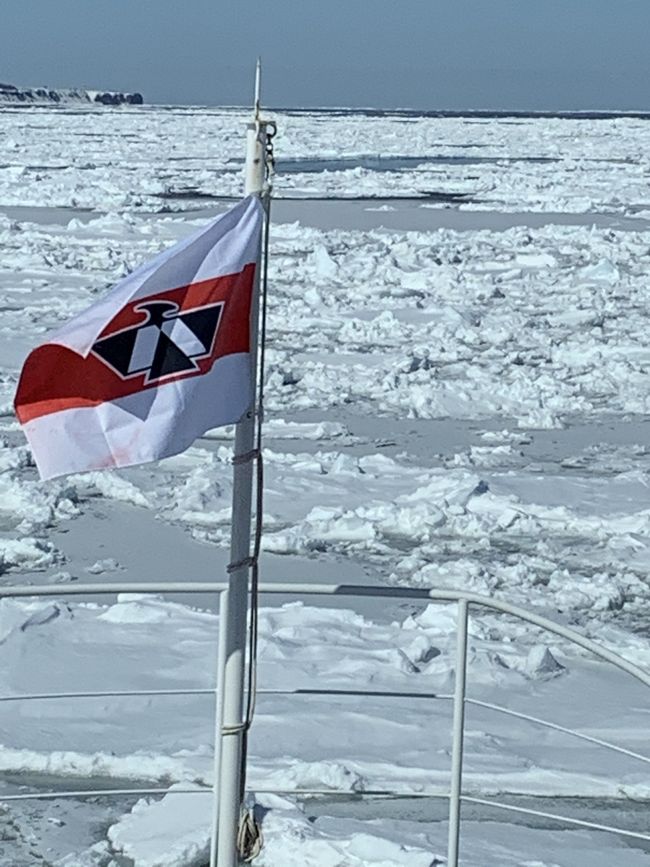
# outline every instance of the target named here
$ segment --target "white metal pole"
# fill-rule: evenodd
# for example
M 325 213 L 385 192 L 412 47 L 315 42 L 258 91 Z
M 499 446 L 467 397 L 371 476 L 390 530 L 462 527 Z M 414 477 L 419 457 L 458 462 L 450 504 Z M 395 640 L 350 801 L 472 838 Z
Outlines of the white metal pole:
M 254 108 L 254 118 L 248 125 L 247 130 L 245 176 L 245 195 L 259 195 L 263 192 L 265 174 L 264 167 L 265 154 L 264 149 L 264 141 L 265 125 L 260 119 L 261 81 L 261 63 L 258 58 L 256 66 Z
M 223 661 L 226 657 L 226 631 L 223 627 L 226 615 L 227 590 L 219 593 L 219 638 L 217 658 L 217 668 L 215 706 L 213 785 L 212 817 L 210 847 L 210 867 L 217 867 L 217 848 L 220 800 L 219 795 L 221 755 L 221 734 L 223 723 Z
M 466 599 L 459 599 L 458 606 L 457 641 L 452 736 L 452 755 L 449 824 L 447 866 L 458 867 L 459 859 L 460 823 L 464 738 L 468 632 L 468 603 Z
M 217 815 L 216 842 L 216 866 L 221 867 L 237 867 L 237 837 L 242 812 L 243 786 L 242 763 L 244 730 L 243 724 L 247 636 L 248 597 L 250 566 L 253 460 L 236 458 L 251 455 L 255 446 L 257 369 L 259 314 L 260 267 L 255 274 L 251 314 L 251 344 L 253 403 L 236 427 L 234 453 L 232 516 L 229 585 L 224 597 L 221 650 L 223 697 L 221 703 L 221 725 Z M 258 60 L 256 76 L 255 115 L 247 130 L 245 181 L 245 195 L 261 195 L 264 189 L 266 124 L 259 119 L 261 68 Z

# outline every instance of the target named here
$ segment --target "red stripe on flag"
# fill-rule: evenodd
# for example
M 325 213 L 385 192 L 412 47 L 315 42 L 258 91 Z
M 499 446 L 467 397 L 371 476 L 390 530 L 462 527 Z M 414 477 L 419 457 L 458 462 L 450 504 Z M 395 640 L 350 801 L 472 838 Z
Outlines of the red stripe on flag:
M 91 352 L 86 358 L 61 344 L 44 344 L 30 353 L 23 368 L 15 399 L 15 410 L 21 425 L 45 415 L 67 409 L 97 406 L 103 403 L 159 387 L 161 381 L 145 384 L 145 373 L 125 380 Z M 195 283 L 136 300 L 122 308 L 103 330 L 98 339 L 142 323 L 147 316 L 134 308 L 151 300 L 172 301 L 179 305 L 179 310 L 189 310 L 209 304 L 225 302 L 214 345 L 209 356 L 197 360 L 198 371 L 166 377 L 163 384 L 206 374 L 218 358 L 228 355 L 250 352 L 250 310 L 255 264 L 247 264 L 241 272 Z

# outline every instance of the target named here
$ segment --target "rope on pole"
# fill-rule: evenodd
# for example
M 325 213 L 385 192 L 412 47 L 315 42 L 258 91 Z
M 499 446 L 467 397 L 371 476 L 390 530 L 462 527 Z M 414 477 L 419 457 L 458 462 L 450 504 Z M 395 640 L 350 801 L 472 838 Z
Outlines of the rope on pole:
M 256 505 L 253 550 L 251 558 L 251 570 L 250 605 L 251 615 L 249 651 L 249 677 L 246 716 L 247 730 L 251 727 L 254 715 L 256 696 L 256 681 L 258 630 L 259 588 L 259 562 L 263 533 L 264 477 L 263 446 L 264 398 L 266 359 L 266 346 L 268 307 L 268 271 L 270 236 L 270 211 L 274 162 L 273 142 L 276 132 L 276 124 L 266 123 L 264 158 L 265 180 L 263 195 L 265 210 L 265 220 L 262 247 L 262 268 L 260 292 L 260 320 L 258 374 L 258 388 L 256 412 L 256 440 L 255 444 L 256 476 Z

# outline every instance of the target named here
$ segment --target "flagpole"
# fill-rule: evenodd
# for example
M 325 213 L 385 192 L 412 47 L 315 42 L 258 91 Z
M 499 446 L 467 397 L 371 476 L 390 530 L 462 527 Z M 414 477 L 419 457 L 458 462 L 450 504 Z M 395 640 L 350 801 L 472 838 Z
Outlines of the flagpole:
M 238 836 L 243 813 L 246 721 L 244 717 L 246 654 L 248 639 L 248 600 L 251 559 L 251 538 L 253 473 L 256 451 L 257 369 L 259 331 L 261 248 L 254 280 L 251 314 L 251 345 L 253 402 L 236 427 L 233 463 L 233 486 L 230 559 L 228 589 L 223 595 L 221 610 L 224 619 L 220 624 L 220 663 L 219 682 L 223 696 L 218 700 L 217 725 L 220 737 L 214 748 L 219 751 L 215 767 L 215 788 L 216 800 L 210 859 L 210 867 L 235 867 L 238 863 Z M 256 68 L 254 116 L 247 129 L 245 176 L 245 194 L 261 197 L 268 221 L 268 198 L 265 194 L 267 128 L 272 125 L 260 119 L 261 64 L 258 59 Z

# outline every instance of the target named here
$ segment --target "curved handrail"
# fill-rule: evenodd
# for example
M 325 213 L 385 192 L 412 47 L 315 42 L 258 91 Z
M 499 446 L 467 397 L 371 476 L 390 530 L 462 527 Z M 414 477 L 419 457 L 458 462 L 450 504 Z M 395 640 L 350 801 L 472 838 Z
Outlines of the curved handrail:
M 504 715 L 520 719 L 572 736 L 576 738 L 614 751 L 650 764 L 650 757 L 636 752 L 604 740 L 531 715 L 509 709 L 503 706 L 480 700 L 465 697 L 465 703 L 491 710 Z
M 296 586 L 300 587 L 299 593 L 306 595 L 329 595 L 390 597 L 453 602 L 466 601 L 468 605 L 474 605 L 499 611 L 516 617 L 566 639 L 632 675 L 646 685 L 650 687 L 650 673 L 574 630 L 557 623 L 547 618 L 506 602 L 463 591 L 410 588 L 397 588 L 377 586 L 341 585 L 298 585 L 273 583 L 260 587 L 260 592 L 273 594 L 296 593 Z
M 174 689 L 112 690 L 39 693 L 23 693 L 0 695 L 0 703 L 36 700 L 54 700 L 84 698 L 133 697 L 215 696 L 215 688 L 179 688 Z M 256 694 L 262 696 L 291 696 L 340 696 L 425 699 L 430 700 L 453 700 L 452 694 L 387 690 L 369 690 L 298 688 L 293 689 L 271 688 L 256 688 Z
M 39 700 L 88 699 L 115 697 L 149 697 L 214 696 L 215 690 L 211 688 L 180 688 L 172 689 L 115 690 L 0 695 L 0 703 Z M 312 696 L 369 697 L 395 699 L 438 700 L 448 701 L 454 699 L 452 694 L 387 690 L 367 690 L 312 688 L 283 689 L 277 688 L 261 688 L 257 690 L 259 696 Z M 552 722 L 548 720 L 485 701 L 466 697 L 465 703 L 536 724 L 541 726 L 650 764 L 650 757 L 605 740 Z
M 445 800 L 449 798 L 449 794 L 445 792 L 425 791 L 408 792 L 386 789 L 342 790 L 323 788 L 269 788 L 250 785 L 249 790 L 258 794 L 296 795 L 303 797 L 324 797 L 349 799 L 356 798 L 384 798 L 398 800 L 427 800 L 438 799 Z M 213 794 L 212 787 L 183 788 L 179 787 L 174 789 L 158 787 L 144 788 L 134 788 L 115 789 L 85 789 L 20 793 L 0 796 L 0 802 L 32 800 L 73 799 L 88 797 L 107 796 Z
M 4 795 L 0 796 L 0 803 L 13 801 L 36 800 L 74 799 L 81 799 L 87 797 L 109 796 L 111 797 L 130 796 L 184 794 L 213 794 L 212 788 L 178 788 L 171 791 L 169 786 L 165 788 L 159 787 L 108 789 L 91 789 L 33 792 Z
M 499 810 L 553 820 L 563 824 L 569 824 L 594 830 L 603 831 L 646 841 L 650 841 L 650 835 L 621 828 L 587 821 L 565 816 L 513 805 L 497 801 L 470 796 L 462 795 L 460 799 L 464 802 L 493 807 Z
M 203 696 L 213 697 L 215 692 L 214 688 L 180 688 L 174 689 L 113 690 L 40 693 L 31 693 L 0 695 L 0 703 L 27 701 L 41 701 L 71 699 L 126 698 Z M 256 693 L 260 696 L 312 696 L 369 697 L 395 699 L 438 700 L 453 700 L 453 695 L 449 694 L 416 691 L 376 690 L 362 690 L 327 688 L 300 688 L 292 689 L 270 688 L 259 688 Z M 503 706 L 481 700 L 465 697 L 465 703 L 484 708 L 501 714 L 533 723 L 619 753 L 650 764 L 650 757 L 613 743 L 523 712 L 519 712 Z
M 41 693 L 29 693 L 0 695 L 0 703 L 38 700 L 85 699 L 108 698 L 170 697 L 179 696 L 197 696 L 204 695 L 214 696 L 216 690 L 208 688 L 181 688 L 177 689 L 159 689 L 125 690 L 80 691 Z
M 499 611 L 514 616 L 559 636 L 605 660 L 634 677 L 645 685 L 650 687 L 650 673 L 576 631 L 527 610 L 496 599 L 462 591 L 412 588 L 398 588 L 380 585 L 326 584 L 310 584 L 274 582 L 260 585 L 260 593 L 275 595 L 297 595 L 375 597 L 456 602 L 465 600 L 468 604 Z M 73 586 L 23 586 L 13 585 L 0 588 L 0 598 L 130 594 L 199 594 L 220 593 L 228 589 L 228 585 L 222 582 L 136 582 L 138 583 L 77 584 Z
M 542 725 L 647 762 L 650 758 L 607 742 L 540 719 L 486 702 L 468 699 L 465 694 L 468 608 L 472 605 L 508 614 L 562 638 L 629 674 L 646 686 L 650 686 L 650 673 L 574 630 L 547 618 L 506 602 L 468 592 L 442 589 L 398 588 L 386 586 L 280 583 L 276 582 L 260 586 L 260 593 L 278 595 L 377 597 L 458 603 L 456 682 L 454 697 L 452 784 L 450 795 L 427 795 L 450 798 L 448 859 L 451 867 L 457 866 L 460 819 L 459 805 L 461 801 L 489 806 L 502 810 L 541 817 L 556 821 L 644 840 L 650 840 L 650 836 L 636 832 L 462 794 L 462 766 L 465 704 L 469 703 Z M 220 594 L 229 588 L 225 583 L 209 582 L 139 582 L 134 584 L 125 583 L 61 585 L 45 587 L 6 586 L 0 588 L 0 598 L 52 597 L 125 594 Z M 83 790 L 72 792 L 23 793 L 5 796 L 4 800 L 21 800 L 45 798 L 89 796 L 90 792 Z M 134 789 L 103 790 L 103 795 L 165 794 L 165 789 Z M 205 690 L 150 690 L 144 695 L 203 694 Z M 386 796 L 399 796 L 386 790 L 371 791 L 359 794 Z M 317 794 L 316 790 L 292 790 L 293 794 Z M 42 694 L 31 698 L 54 698 L 55 694 Z M 71 694 L 67 697 L 90 697 L 82 693 Z M 0 697 L 0 700 L 8 701 L 15 697 Z M 306 694 L 319 691 L 304 690 Z M 322 794 L 336 794 L 328 790 Z

